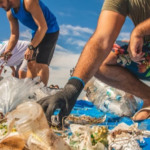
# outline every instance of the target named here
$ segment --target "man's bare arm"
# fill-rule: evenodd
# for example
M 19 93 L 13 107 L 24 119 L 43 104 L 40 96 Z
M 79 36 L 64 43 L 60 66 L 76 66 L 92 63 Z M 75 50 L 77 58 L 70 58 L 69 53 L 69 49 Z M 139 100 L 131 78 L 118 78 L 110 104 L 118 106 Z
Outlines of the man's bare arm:
M 48 27 L 47 28 L 47 24 L 44 16 L 39 4 L 39 1 L 37 0 L 25 0 L 25 7 L 28 12 L 31 13 L 32 16 L 35 22 L 38 27 L 34 37 L 33 38 L 32 42 L 30 43 L 35 47 L 39 45 L 39 44 L 42 40 L 46 32 Z
M 85 46 L 77 64 L 75 71 L 73 75 L 80 78 L 86 82 L 96 73 L 99 67 L 107 56 L 111 50 L 114 42 L 115 42 L 116 39 L 125 20 L 125 17 L 122 15 L 115 12 L 103 10 L 99 18 L 98 23 L 96 30 Z
M 16 45 L 19 38 L 19 27 L 18 20 L 13 17 L 10 10 L 9 12 L 8 10 L 7 15 L 7 17 L 9 21 L 10 25 L 10 29 L 11 33 L 7 48 L 6 49 L 4 53 L 8 53 L 12 51 L 15 46 Z
M 135 34 L 137 36 L 143 37 L 147 35 L 150 35 L 150 19 L 146 19 L 146 20 L 137 25 L 134 29 L 132 33 L 133 34 Z
M 132 60 L 137 63 L 141 64 L 141 61 L 145 60 L 145 56 L 144 58 L 145 53 L 143 53 L 143 50 L 142 50 L 144 42 L 143 40 L 144 36 L 149 35 L 150 35 L 150 19 L 148 19 L 144 21 L 136 26 L 132 32 L 130 39 L 130 44 L 128 48 L 129 53 Z
M 58 108 L 60 108 L 60 112 L 58 117 L 61 125 L 62 120 L 64 117 L 69 115 L 76 101 L 84 86 L 84 82 L 86 83 L 97 71 L 99 67 L 102 63 L 109 53 L 113 45 L 113 44 L 117 37 L 124 22 L 125 18 L 125 17 L 117 13 L 110 11 L 103 11 L 100 16 L 98 23 L 97 28 L 95 32 L 86 45 L 80 57 L 72 77 L 70 78 L 65 86 L 62 91 L 59 92 L 52 96 L 48 97 L 45 99 L 41 99 L 39 102 L 43 108 L 46 114 L 47 119 L 50 121 L 54 111 Z

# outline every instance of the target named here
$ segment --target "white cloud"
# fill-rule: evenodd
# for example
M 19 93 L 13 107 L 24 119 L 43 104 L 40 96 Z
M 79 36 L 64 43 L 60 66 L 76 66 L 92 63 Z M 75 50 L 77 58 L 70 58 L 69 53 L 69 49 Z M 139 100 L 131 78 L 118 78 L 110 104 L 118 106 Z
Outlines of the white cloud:
M 29 40 L 27 41 L 31 40 L 32 36 L 30 30 L 25 30 L 27 31 L 24 31 L 20 33 L 20 37 L 24 39 L 22 40 Z
M 57 84 L 61 87 L 63 87 L 68 80 L 70 76 L 70 69 L 72 69 L 76 64 L 80 55 L 81 54 L 76 54 L 72 53 L 68 50 L 60 46 L 61 45 L 56 45 L 56 49 L 50 65 L 50 77 L 48 85 L 53 84 Z
M 61 46 L 57 44 L 55 50 L 56 52 L 56 50 L 59 51 L 65 51 L 67 52 L 70 51 Z
M 71 38 L 68 38 L 67 41 L 67 43 L 73 45 L 77 45 L 79 47 L 84 47 L 86 43 L 86 41 L 80 40 L 75 40 Z
M 79 36 L 84 33 L 85 34 L 91 34 L 95 31 L 94 30 L 86 27 L 82 27 L 78 26 L 66 25 L 64 24 L 60 26 L 60 35 L 68 35 L 75 36 Z
M 121 32 L 119 35 L 118 40 L 130 40 L 130 32 Z
M 60 35 L 66 36 L 64 35 L 69 35 L 69 30 L 65 29 L 67 28 L 62 28 L 60 25 Z

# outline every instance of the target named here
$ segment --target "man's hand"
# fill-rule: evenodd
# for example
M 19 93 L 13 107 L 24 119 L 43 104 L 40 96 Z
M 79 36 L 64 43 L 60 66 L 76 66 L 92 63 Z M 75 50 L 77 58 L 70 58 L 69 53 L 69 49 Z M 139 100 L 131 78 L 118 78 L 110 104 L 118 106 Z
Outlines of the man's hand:
M 12 57 L 11 51 L 5 50 L 7 51 L 5 51 L 0 55 L 1 59 L 6 60 L 4 61 L 8 61 L 9 58 L 10 60 L 11 55 Z
M 31 60 L 33 55 L 34 51 L 29 49 L 28 47 L 27 50 L 26 50 L 24 55 L 26 60 Z
M 128 49 L 129 54 L 132 60 L 133 61 L 139 64 L 141 64 L 141 61 L 145 60 L 144 56 L 145 54 L 145 52 L 144 54 L 142 50 L 143 46 L 144 41 L 143 43 L 143 37 L 140 36 L 135 33 L 137 31 L 133 31 L 133 33 L 131 35 L 130 41 Z
M 79 95 L 83 88 L 83 84 L 77 79 L 70 79 L 62 91 L 59 92 L 52 96 L 47 96 L 49 97 L 44 98 L 37 102 L 42 106 L 48 120 L 49 121 L 51 122 L 51 117 L 56 109 L 60 109 L 59 118 L 60 125 L 62 122 L 63 117 L 68 116 L 70 113 Z

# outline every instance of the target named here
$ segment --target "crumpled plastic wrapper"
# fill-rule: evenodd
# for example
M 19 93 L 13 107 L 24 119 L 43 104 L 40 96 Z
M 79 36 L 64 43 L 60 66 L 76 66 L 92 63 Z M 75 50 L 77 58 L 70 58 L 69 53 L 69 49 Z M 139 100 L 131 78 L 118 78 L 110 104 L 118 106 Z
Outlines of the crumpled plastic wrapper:
M 93 133 L 98 134 L 98 128 L 101 128 L 98 126 L 90 128 L 90 126 L 83 125 L 71 124 L 70 127 L 72 134 L 70 137 L 65 138 L 65 140 L 68 144 L 69 145 L 71 146 L 73 150 L 107 150 L 107 149 L 102 142 L 98 142 L 94 145 L 92 144 L 92 140 L 91 135 L 92 137 Z M 106 143 L 107 141 L 107 133 L 105 133 L 106 136 L 102 135 L 104 137 L 100 137 L 103 138 L 103 143 L 106 139 Z
M 138 142 L 136 141 L 139 140 L 140 142 L 144 142 L 144 139 L 142 138 L 150 137 L 150 131 L 143 130 L 139 130 L 138 128 L 138 124 L 136 124 L 129 126 L 127 124 L 123 123 L 121 123 L 112 130 L 110 131 L 108 136 L 109 150 L 115 149 L 116 150 L 143 150 L 140 147 Z

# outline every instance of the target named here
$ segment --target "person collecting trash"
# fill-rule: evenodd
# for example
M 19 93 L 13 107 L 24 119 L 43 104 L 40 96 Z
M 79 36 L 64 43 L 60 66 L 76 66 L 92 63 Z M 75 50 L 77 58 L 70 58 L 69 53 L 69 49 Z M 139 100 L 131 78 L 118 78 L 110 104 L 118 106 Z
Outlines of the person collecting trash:
M 39 101 L 45 112 L 48 120 L 51 120 L 51 117 L 56 109 L 59 108 L 60 110 L 59 116 L 60 124 L 63 117 L 69 115 L 72 109 L 75 104 L 78 97 L 84 87 L 85 83 L 86 83 L 94 76 L 103 82 L 109 85 L 124 91 L 141 98 L 144 102 L 143 109 L 146 109 L 142 111 L 132 120 L 143 120 L 148 118 L 150 114 L 150 87 L 143 83 L 140 79 L 148 80 L 149 82 L 150 78 L 149 73 L 150 69 L 147 64 L 149 64 L 150 53 L 150 33 L 145 31 L 149 27 L 149 22 L 144 25 L 144 21 L 150 17 L 150 0 L 141 0 L 143 1 L 135 0 L 105 0 L 103 6 L 98 22 L 97 27 L 95 31 L 89 40 L 86 44 L 81 54 L 72 77 L 68 81 L 63 90 L 63 91 L 57 93 L 53 96 L 48 97 Z M 132 32 L 130 42 L 134 36 L 136 40 L 128 45 L 120 46 L 118 44 L 113 46 L 128 15 L 135 25 L 135 27 Z M 126 59 L 126 63 L 117 61 L 120 56 L 122 56 L 123 54 Z M 129 57 L 131 61 L 127 61 Z
M 12 75 L 15 77 L 20 78 L 24 78 L 26 77 L 27 67 L 27 62 L 24 58 L 24 54 L 29 44 L 29 42 L 27 41 L 23 41 L 19 40 L 16 45 L 13 49 L 11 53 L 5 54 L 4 53 L 4 52 L 8 45 L 8 41 L 4 41 L 0 42 L 0 68 L 1 66 L 0 73 L 1 73 L 5 66 L 9 66 L 12 70 Z

